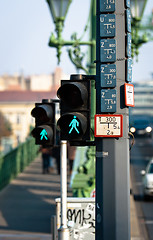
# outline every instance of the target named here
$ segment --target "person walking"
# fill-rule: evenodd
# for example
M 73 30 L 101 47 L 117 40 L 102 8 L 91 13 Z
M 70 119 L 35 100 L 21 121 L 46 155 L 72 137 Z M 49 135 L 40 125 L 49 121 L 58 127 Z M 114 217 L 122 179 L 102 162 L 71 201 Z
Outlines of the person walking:
M 56 160 L 57 172 L 60 176 L 60 171 L 61 163 L 60 165 L 61 157 L 61 153 L 60 138 L 60 133 L 57 129 L 56 131 L 56 144 L 52 149 L 52 158 L 53 156 Z
M 48 173 L 49 173 L 50 162 L 51 150 L 49 148 L 45 148 L 41 147 L 42 159 L 42 172 L 43 174 Z

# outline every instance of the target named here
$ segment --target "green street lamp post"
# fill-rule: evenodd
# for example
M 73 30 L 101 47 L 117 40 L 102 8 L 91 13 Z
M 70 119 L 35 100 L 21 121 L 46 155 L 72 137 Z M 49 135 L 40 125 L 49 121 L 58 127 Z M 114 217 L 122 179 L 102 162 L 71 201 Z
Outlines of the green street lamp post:
M 57 49 L 57 54 L 58 62 L 59 64 L 62 51 L 62 47 L 67 46 L 71 46 L 68 51 L 69 57 L 70 59 L 77 69 L 82 69 L 87 74 L 96 75 L 96 67 L 94 63 L 96 59 L 96 30 L 95 26 L 96 26 L 96 0 L 90 0 L 91 4 L 90 9 L 89 16 L 86 26 L 85 24 L 84 32 L 80 38 L 77 38 L 77 34 L 75 33 L 71 36 L 71 40 L 64 40 L 62 37 L 62 32 L 64 25 L 64 21 L 70 5 L 73 0 L 46 0 L 49 6 L 52 17 L 55 24 L 55 28 L 57 35 L 56 37 L 52 32 L 49 42 L 49 46 Z M 86 151 L 83 147 L 80 151 L 82 155 L 86 155 L 86 159 L 83 165 L 79 166 L 77 175 L 76 174 L 72 184 L 72 187 L 74 195 L 80 197 L 89 197 L 91 192 L 95 186 L 95 146 L 89 146 Z M 91 128 L 94 133 L 94 119 L 96 103 L 95 83 L 93 79 L 91 82 Z M 83 61 L 85 54 L 82 53 L 80 46 L 89 46 L 89 62 L 87 67 L 83 67 Z M 90 22 L 90 37 L 88 41 L 83 41 L 83 37 L 89 26 Z M 87 182 L 85 189 L 81 183 Z M 91 140 L 93 140 L 94 134 L 91 136 Z M 80 181 L 81 178 L 84 181 Z
M 142 36 L 139 34 L 141 22 L 144 12 L 147 1 L 148 0 L 131 0 L 131 6 L 132 24 L 132 56 L 133 58 L 136 54 L 136 58 L 137 57 L 139 53 L 139 50 L 140 46 L 147 42 L 148 42 L 147 36 L 148 35 L 144 34 Z
M 54 22 L 56 27 L 57 39 L 56 39 L 52 33 L 51 38 L 49 44 L 49 45 L 57 48 L 57 55 L 58 61 L 60 61 L 61 49 L 63 43 L 62 42 L 62 35 L 61 35 L 64 23 L 65 18 L 69 7 L 72 1 L 73 0 L 46 0 L 49 6 L 51 13 Z M 57 40 L 58 38 L 58 42 Z
M 73 0 L 47 0 L 47 1 L 49 5 L 50 9 L 53 19 L 53 20 L 55 23 L 59 22 L 63 22 L 64 21 L 69 7 L 72 1 Z
M 53 20 L 55 24 L 55 29 L 57 34 L 57 38 L 52 32 L 49 42 L 49 46 L 57 49 L 57 53 L 58 63 L 60 63 L 60 57 L 62 52 L 61 49 L 64 46 L 73 46 L 75 49 L 75 60 L 72 56 L 72 54 L 70 50 L 69 53 L 69 57 L 70 57 L 72 62 L 74 63 L 77 68 L 82 69 L 87 73 L 87 70 L 82 66 L 81 61 L 83 58 L 80 51 L 79 46 L 82 45 L 86 45 L 91 46 L 95 45 L 95 40 L 87 41 L 82 41 L 82 39 L 80 37 L 78 40 L 76 34 L 73 34 L 72 39 L 67 41 L 62 38 L 62 31 L 64 26 L 64 22 L 70 5 L 72 1 L 73 0 L 46 0 L 49 6 Z
M 57 36 L 56 36 L 52 32 L 49 41 L 49 46 L 57 49 L 58 64 L 60 61 L 63 46 L 71 46 L 68 51 L 69 57 L 72 62 L 76 67 L 78 69 L 82 69 L 88 74 L 94 75 L 96 73 L 94 61 L 96 60 L 96 28 L 95 30 L 96 22 L 96 0 L 91 0 L 90 17 L 88 20 L 90 19 L 90 39 L 87 41 L 82 41 L 83 37 L 77 39 L 77 34 L 75 33 L 72 35 L 71 40 L 64 40 L 62 36 L 62 31 L 64 26 L 64 22 L 70 5 L 73 0 L 46 0 L 49 6 L 52 17 L 55 24 L 55 28 Z M 76 193 L 75 196 L 84 197 L 82 196 L 90 197 L 89 193 L 92 189 L 95 181 L 94 177 L 95 171 L 94 171 L 95 147 L 88 147 L 86 155 L 87 159 L 83 165 L 78 167 L 78 174 L 76 175 L 72 184 L 72 188 L 76 189 Z M 136 56 L 137 57 L 139 53 L 138 48 L 139 50 L 140 46 L 148 41 L 146 34 L 140 34 L 141 26 L 140 26 L 147 0 L 131 0 L 132 29 L 132 57 Z M 91 97 L 91 128 L 94 129 L 94 118 L 96 102 L 95 97 L 96 96 L 95 91 L 95 84 L 92 80 Z M 89 46 L 90 51 L 89 56 L 89 61 L 88 68 L 84 67 L 82 61 L 83 63 L 84 53 L 83 55 L 79 46 Z M 80 178 L 86 178 L 88 183 L 90 178 L 90 183 L 91 189 L 87 186 L 85 191 L 82 189 Z M 88 174 L 88 180 L 87 177 L 87 171 L 84 175 L 84 168 L 85 170 L 89 169 Z M 86 24 L 84 32 L 88 31 L 87 30 L 88 24 Z M 80 183 L 80 188 L 78 187 L 78 183 Z M 94 174 L 90 172 L 94 172 Z M 86 182 L 85 180 L 82 182 Z M 89 188 L 89 190 L 86 189 Z
M 135 19 L 140 20 L 142 19 L 145 8 L 147 1 L 148 0 L 131 0 L 131 10 L 132 18 Z

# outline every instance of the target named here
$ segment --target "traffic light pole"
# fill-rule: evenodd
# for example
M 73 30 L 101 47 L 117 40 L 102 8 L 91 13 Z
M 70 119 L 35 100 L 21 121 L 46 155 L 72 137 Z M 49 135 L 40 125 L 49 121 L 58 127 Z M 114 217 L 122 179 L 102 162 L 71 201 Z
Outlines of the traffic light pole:
M 91 41 L 96 40 L 96 27 L 95 29 L 96 23 L 96 1 L 92 1 L 91 12 L 90 35 L 90 39 Z M 96 110 L 96 96 L 95 85 L 95 81 L 92 80 L 91 83 L 91 128 L 94 129 L 94 117 Z M 92 46 L 90 46 L 90 57 L 89 70 L 89 74 L 91 75 L 95 75 L 96 73 L 96 64 L 94 62 L 96 58 L 96 44 Z
M 67 141 L 63 141 L 65 140 L 61 141 L 61 175 L 60 179 L 61 193 L 61 225 L 59 229 L 58 230 L 58 239 L 61 240 L 69 240 L 69 231 L 67 227 Z
M 101 83 L 101 64 L 105 64 L 110 67 L 112 66 L 109 60 L 104 63 L 106 54 L 104 53 L 109 52 L 108 59 L 112 59 L 112 55 L 116 50 L 116 60 L 112 63 L 116 65 L 116 85 L 113 91 L 116 91 L 116 110 L 110 115 L 117 114 L 123 117 L 123 137 L 96 137 L 96 240 L 102 239 L 105 240 L 130 240 L 130 208 L 129 163 L 129 139 L 128 135 L 129 117 L 129 109 L 125 106 L 124 93 L 124 87 L 126 72 L 126 54 L 125 54 L 127 45 L 126 40 L 127 33 L 125 28 L 126 24 L 125 19 L 125 11 L 129 2 L 122 0 L 97 0 L 97 41 L 96 73 L 97 78 L 96 83 L 96 114 L 106 114 L 109 118 L 110 112 L 106 110 L 103 111 L 103 107 L 109 103 L 113 103 L 104 97 L 105 105 L 103 102 L 102 104 L 103 94 L 107 93 L 112 90 L 109 88 L 102 88 Z M 108 18 L 114 19 L 111 15 L 115 15 L 116 29 L 116 35 L 112 37 L 103 37 L 100 31 L 100 16 L 102 17 L 101 21 L 107 21 L 104 23 L 109 24 Z M 110 45 L 103 50 L 104 44 L 112 41 L 116 42 L 115 50 L 109 49 Z M 102 5 L 110 10 L 115 3 L 115 10 L 111 12 L 103 12 L 99 9 Z M 107 106 L 111 109 L 114 106 Z

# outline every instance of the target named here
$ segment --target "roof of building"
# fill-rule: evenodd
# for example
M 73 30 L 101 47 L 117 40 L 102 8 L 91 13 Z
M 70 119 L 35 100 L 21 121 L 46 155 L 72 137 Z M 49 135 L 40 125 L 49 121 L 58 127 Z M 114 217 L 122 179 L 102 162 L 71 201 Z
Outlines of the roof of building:
M 43 98 L 44 99 L 55 99 L 56 97 L 56 91 L 0 91 L 0 103 L 5 102 L 41 102 Z

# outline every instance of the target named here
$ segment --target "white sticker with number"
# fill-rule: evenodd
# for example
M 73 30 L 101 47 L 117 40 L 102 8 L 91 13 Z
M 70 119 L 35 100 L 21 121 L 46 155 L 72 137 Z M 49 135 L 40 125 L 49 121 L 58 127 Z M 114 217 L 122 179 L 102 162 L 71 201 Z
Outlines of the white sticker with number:
M 131 84 L 126 83 L 124 84 L 125 92 L 125 105 L 128 106 L 134 107 L 134 86 Z
M 121 115 L 95 115 L 95 137 L 122 137 L 123 133 L 123 116 Z

